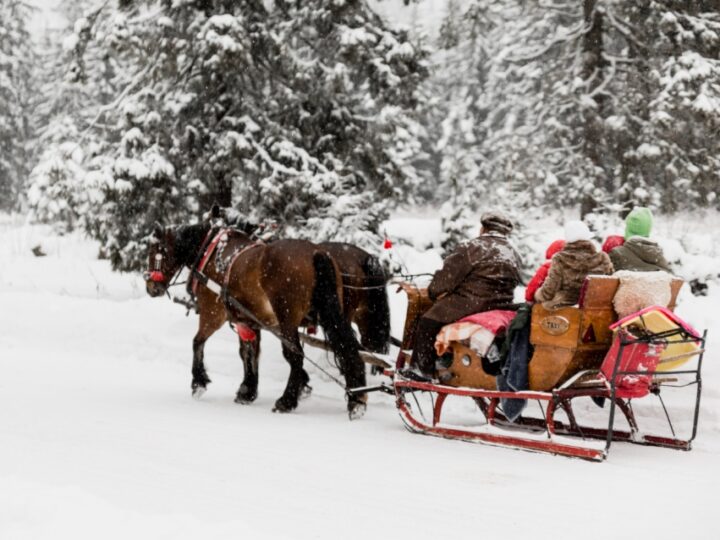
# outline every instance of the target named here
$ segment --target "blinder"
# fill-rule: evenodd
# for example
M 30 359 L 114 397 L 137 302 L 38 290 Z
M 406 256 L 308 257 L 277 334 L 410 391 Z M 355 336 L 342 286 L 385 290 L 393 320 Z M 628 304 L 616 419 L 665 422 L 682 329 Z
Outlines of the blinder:
M 143 277 L 145 281 L 151 281 L 157 283 L 165 283 L 165 276 L 162 269 L 163 252 L 155 253 L 152 269 L 149 271 L 144 272 Z

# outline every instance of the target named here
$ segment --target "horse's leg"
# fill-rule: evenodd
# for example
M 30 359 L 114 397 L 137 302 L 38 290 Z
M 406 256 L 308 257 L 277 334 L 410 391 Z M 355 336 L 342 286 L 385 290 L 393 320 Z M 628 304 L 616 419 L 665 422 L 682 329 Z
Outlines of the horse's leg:
M 338 277 L 332 261 L 327 254 L 315 254 L 314 259 L 316 274 L 316 283 L 313 292 L 312 306 L 318 313 L 321 324 L 332 349 L 339 359 L 346 382 L 346 389 L 358 388 L 366 386 L 365 367 L 359 355 L 359 345 L 349 322 L 342 312 L 337 287 Z M 350 419 L 360 418 L 366 410 L 367 394 L 354 394 L 348 397 L 347 407 Z
M 224 309 L 220 306 L 200 302 L 199 306 L 200 318 L 198 331 L 193 340 L 193 350 L 192 381 L 191 385 L 193 398 L 199 399 L 205 392 L 207 386 L 211 381 L 207 374 L 204 363 L 204 346 L 207 339 L 217 331 L 225 321 L 226 317 Z
M 360 338 L 360 343 L 363 349 L 372 352 L 378 352 L 373 344 L 372 335 L 373 330 L 370 324 L 369 318 L 364 310 L 356 310 L 353 321 L 357 326 Z
M 358 355 L 348 354 L 344 359 L 345 370 L 344 374 L 347 388 L 358 388 L 366 385 L 366 380 L 365 365 Z M 348 397 L 348 413 L 351 420 L 359 418 L 363 416 L 367 407 L 367 394 L 361 394 Z
M 307 398 L 311 395 L 313 388 L 309 385 L 310 379 L 309 375 L 303 367 L 302 374 L 302 384 L 299 397 L 300 400 Z
M 273 411 L 278 412 L 289 412 L 297 407 L 299 396 L 307 375 L 303 368 L 303 358 L 302 347 L 300 342 L 297 328 L 287 329 L 281 331 L 284 338 L 282 345 L 283 354 L 285 358 L 290 365 L 290 373 L 284 394 L 276 401 Z
M 335 319 L 326 319 L 324 327 L 325 333 L 333 351 L 340 361 L 341 373 L 344 377 L 346 382 L 346 388 L 357 388 L 366 386 L 365 364 L 359 356 L 359 347 L 350 324 L 341 318 L 335 317 Z M 364 413 L 367 407 L 367 394 L 356 394 L 348 398 L 348 411 L 350 419 L 360 418 Z
M 259 328 L 253 328 L 257 337 L 252 341 L 246 341 L 240 340 L 240 355 L 242 359 L 244 367 L 244 378 L 238 390 L 235 400 L 236 403 L 248 404 L 253 402 L 257 397 L 259 368 L 260 340 L 261 333 Z
M 374 338 L 373 331 L 378 331 L 372 327 L 366 310 L 358 310 L 355 314 L 354 322 L 355 322 L 359 331 L 361 348 L 374 353 L 383 353 L 387 351 L 378 350 L 379 348 Z M 374 375 L 382 374 L 383 368 L 373 364 L 370 368 L 370 373 Z

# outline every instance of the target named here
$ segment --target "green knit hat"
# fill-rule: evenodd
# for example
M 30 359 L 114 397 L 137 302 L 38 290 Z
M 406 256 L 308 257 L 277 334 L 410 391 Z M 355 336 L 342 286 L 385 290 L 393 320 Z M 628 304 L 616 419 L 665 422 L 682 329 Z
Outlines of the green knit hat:
M 626 240 L 633 236 L 649 237 L 653 223 L 653 218 L 651 210 L 645 207 L 635 207 L 626 218 L 625 223 L 626 223 L 625 236 Z

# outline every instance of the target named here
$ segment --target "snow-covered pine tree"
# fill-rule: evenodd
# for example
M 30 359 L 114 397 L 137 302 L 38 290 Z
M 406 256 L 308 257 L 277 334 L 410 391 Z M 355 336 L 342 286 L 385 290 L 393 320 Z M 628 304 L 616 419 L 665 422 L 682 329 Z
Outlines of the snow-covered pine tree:
M 445 22 L 443 32 L 454 31 L 447 51 L 436 71 L 443 84 L 441 144 L 444 156 L 441 171 L 442 189 L 450 192 L 446 225 L 449 245 L 459 235 L 468 212 L 477 215 L 477 203 L 519 209 L 581 205 L 581 215 L 593 211 L 620 213 L 637 203 L 673 210 L 686 205 L 717 204 L 718 177 L 717 144 L 719 82 L 717 2 L 640 1 L 600 2 L 596 0 L 539 2 L 472 0 L 462 17 L 450 12 L 457 20 Z
M 4 0 L 0 5 L 0 210 L 8 210 L 17 206 L 23 183 L 27 174 L 32 150 L 29 143 L 33 135 L 32 110 L 32 84 L 34 51 L 32 47 L 28 27 L 32 8 L 23 0 Z
M 87 227 L 86 218 L 94 212 L 92 202 L 99 202 L 99 192 L 87 184 L 87 163 L 101 142 L 89 140 L 94 132 L 85 131 L 95 116 L 98 107 L 103 104 L 103 95 L 108 96 L 107 83 L 99 73 L 84 73 L 78 68 L 79 50 L 85 53 L 84 48 L 88 42 L 90 25 L 86 14 L 92 22 L 96 18 L 97 8 L 92 0 L 78 0 L 59 4 L 55 9 L 56 20 L 65 20 L 68 27 L 46 29 L 39 44 L 35 81 L 38 94 L 34 115 L 38 129 L 35 145 L 38 149 L 38 155 L 27 181 L 27 198 L 33 218 L 38 221 L 53 224 L 61 232 Z
M 75 27 L 78 75 L 104 72 L 98 65 L 109 66 L 115 90 L 114 96 L 99 108 L 79 142 L 102 139 L 105 146 L 95 149 L 94 163 L 85 163 L 90 181 L 102 194 L 86 226 L 108 248 L 114 267 L 121 269 L 137 268 L 143 261 L 142 241 L 156 219 L 163 218 L 166 223 L 198 217 L 212 202 L 235 206 L 256 219 L 275 219 L 290 234 L 309 238 L 351 240 L 366 246 L 379 246 L 378 227 L 392 205 L 409 198 L 420 182 L 412 163 L 419 151 L 420 129 L 413 112 L 423 98 L 417 89 L 425 76 L 424 51 L 412 44 L 404 31 L 392 30 L 361 0 L 311 0 L 306 2 L 214 1 L 123 1 L 103 9 L 94 22 L 86 18 Z
M 667 211 L 706 205 L 718 206 L 717 195 L 720 188 L 720 143 L 715 135 L 720 127 L 720 4 L 716 0 L 689 2 L 670 0 L 658 0 L 651 2 L 623 2 L 608 9 L 608 30 L 623 47 L 625 75 L 621 88 L 623 99 L 617 99 L 618 111 L 610 120 L 618 135 L 616 139 L 618 159 L 623 165 L 623 180 L 619 190 L 622 198 L 662 208 Z
M 412 114 L 423 98 L 416 89 L 424 76 L 423 51 L 412 45 L 404 32 L 391 31 L 364 1 L 350 0 L 342 2 L 316 0 L 305 2 L 277 2 L 271 17 L 278 32 L 274 46 L 284 53 L 273 58 L 274 65 L 269 83 L 277 89 L 256 118 L 264 128 L 253 137 L 254 144 L 267 150 L 254 153 L 248 175 L 253 181 L 244 183 L 242 205 L 249 209 L 255 207 L 260 216 L 270 216 L 295 229 L 294 234 L 315 238 L 337 238 L 377 249 L 377 230 L 388 209 L 399 201 L 407 201 L 419 182 L 412 163 L 419 152 L 421 130 Z M 278 87 L 274 78 L 287 82 Z

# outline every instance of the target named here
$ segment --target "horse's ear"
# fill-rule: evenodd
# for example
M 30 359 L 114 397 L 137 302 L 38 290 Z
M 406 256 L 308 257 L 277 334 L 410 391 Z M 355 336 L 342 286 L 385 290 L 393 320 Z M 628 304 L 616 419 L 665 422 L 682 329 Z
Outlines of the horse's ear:
M 217 219 L 221 217 L 221 209 L 218 203 L 214 203 L 210 211 L 210 219 Z
M 160 224 L 159 220 L 154 223 L 154 227 L 153 234 L 156 238 L 160 239 L 163 237 L 164 231 L 164 227 Z

